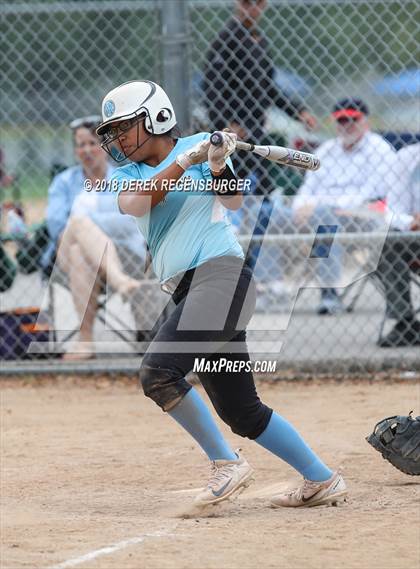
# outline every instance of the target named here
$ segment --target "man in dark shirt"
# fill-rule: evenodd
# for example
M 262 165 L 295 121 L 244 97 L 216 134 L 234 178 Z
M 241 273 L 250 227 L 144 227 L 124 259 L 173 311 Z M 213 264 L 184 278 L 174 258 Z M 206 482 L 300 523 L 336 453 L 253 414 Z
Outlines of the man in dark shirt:
M 267 4 L 266 0 L 237 0 L 235 15 L 221 31 L 208 52 L 204 73 L 204 84 L 205 102 L 208 109 L 211 128 L 219 130 L 228 127 L 241 138 L 260 144 L 265 134 L 265 123 L 267 107 L 275 105 L 291 116 L 302 122 L 309 128 L 313 128 L 316 123 L 315 119 L 300 102 L 287 97 L 279 90 L 274 81 L 274 66 L 268 50 L 268 41 L 257 27 L 257 23 Z M 239 160 L 235 165 L 239 177 L 246 177 L 251 171 L 255 174 L 258 181 L 255 193 L 267 195 L 275 188 L 261 163 L 261 159 L 249 153 L 238 153 Z

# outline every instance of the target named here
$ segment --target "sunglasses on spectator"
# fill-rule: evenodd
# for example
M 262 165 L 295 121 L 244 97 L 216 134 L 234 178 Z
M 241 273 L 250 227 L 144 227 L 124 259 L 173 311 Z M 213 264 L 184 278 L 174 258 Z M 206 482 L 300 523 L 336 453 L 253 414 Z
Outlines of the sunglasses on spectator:
M 358 122 L 363 117 L 361 116 L 357 116 L 359 117 L 354 116 L 356 117 L 341 117 L 336 119 L 336 122 L 341 125 L 346 125 Z
M 69 124 L 70 130 L 74 130 L 81 127 L 89 128 L 97 127 L 100 123 L 102 118 L 98 115 L 89 115 L 91 116 L 87 116 L 75 119 Z

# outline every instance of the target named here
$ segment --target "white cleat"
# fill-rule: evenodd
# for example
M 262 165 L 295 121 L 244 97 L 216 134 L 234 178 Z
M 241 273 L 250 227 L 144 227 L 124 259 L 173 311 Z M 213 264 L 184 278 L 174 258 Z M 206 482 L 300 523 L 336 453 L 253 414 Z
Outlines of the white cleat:
M 252 476 L 254 471 L 245 459 L 237 453 L 238 459 L 230 461 L 228 460 L 216 460 L 211 462 L 211 475 L 206 487 L 197 495 L 194 501 L 194 506 L 205 506 L 219 503 L 227 499 L 239 490 L 241 491 L 250 485 L 253 480 Z
M 278 507 L 309 507 L 323 505 L 337 505 L 338 502 L 346 501 L 347 491 L 346 485 L 343 478 L 338 472 L 334 472 L 329 480 L 322 482 L 309 481 L 305 479 L 302 485 L 299 487 L 279 495 L 273 497 L 271 501 L 271 506 L 275 508 Z

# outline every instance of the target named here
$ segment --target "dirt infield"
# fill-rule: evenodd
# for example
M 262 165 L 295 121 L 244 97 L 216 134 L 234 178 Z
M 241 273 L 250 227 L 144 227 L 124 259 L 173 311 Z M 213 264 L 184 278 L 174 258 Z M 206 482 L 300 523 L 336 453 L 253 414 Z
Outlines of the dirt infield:
M 1 496 L 2 500 L 1 535 L 2 546 L 1 569 L 68 567 L 112 569 L 335 569 L 419 567 L 420 561 L 418 528 L 420 480 L 398 472 L 364 441 L 376 421 L 384 416 L 420 410 L 419 381 L 414 379 L 406 382 L 288 383 L 258 385 L 264 401 L 292 421 L 332 467 L 342 465 L 350 493 L 348 504 L 335 508 L 323 507 L 303 510 L 269 509 L 268 496 L 299 478 L 289 467 L 252 442 L 226 432 L 233 445 L 240 446 L 256 470 L 256 482 L 235 501 L 211 510 L 211 517 L 183 519 L 178 515 L 191 501 L 197 488 L 206 480 L 208 467 L 203 454 L 171 419 L 140 394 L 134 382 L 86 381 L 2 381 Z

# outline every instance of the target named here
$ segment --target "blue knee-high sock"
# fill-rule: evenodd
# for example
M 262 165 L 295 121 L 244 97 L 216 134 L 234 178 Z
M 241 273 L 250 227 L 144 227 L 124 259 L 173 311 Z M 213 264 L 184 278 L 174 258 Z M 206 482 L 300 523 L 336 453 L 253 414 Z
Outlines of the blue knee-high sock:
M 259 437 L 255 439 L 257 443 L 285 461 L 298 471 L 307 479 L 313 481 L 324 481 L 328 479 L 332 476 L 332 472 L 317 456 L 305 442 L 293 426 L 286 420 L 276 413 L 274 411 L 267 427 Z
M 196 390 L 192 388 L 178 404 L 168 412 L 170 416 L 174 418 L 197 442 L 202 448 L 210 460 L 215 460 L 219 459 L 228 460 L 236 460 L 237 457 L 228 444 L 217 426 L 207 406 Z

